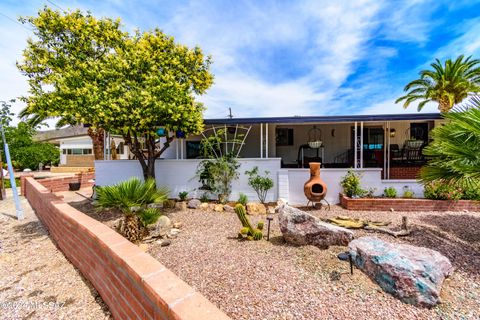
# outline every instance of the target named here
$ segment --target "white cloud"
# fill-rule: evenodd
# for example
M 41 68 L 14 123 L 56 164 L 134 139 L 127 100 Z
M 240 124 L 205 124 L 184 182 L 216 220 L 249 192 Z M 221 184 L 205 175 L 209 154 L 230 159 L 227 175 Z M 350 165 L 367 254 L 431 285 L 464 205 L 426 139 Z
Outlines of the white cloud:
M 411 103 L 407 109 L 403 108 L 403 104 L 401 103 L 396 104 L 395 102 L 396 98 L 391 98 L 374 104 L 370 106 L 359 111 L 358 114 L 374 115 L 377 114 L 407 114 L 418 113 L 417 108 L 419 102 L 415 102 Z M 425 105 L 419 113 L 438 113 L 438 103 L 430 102 Z

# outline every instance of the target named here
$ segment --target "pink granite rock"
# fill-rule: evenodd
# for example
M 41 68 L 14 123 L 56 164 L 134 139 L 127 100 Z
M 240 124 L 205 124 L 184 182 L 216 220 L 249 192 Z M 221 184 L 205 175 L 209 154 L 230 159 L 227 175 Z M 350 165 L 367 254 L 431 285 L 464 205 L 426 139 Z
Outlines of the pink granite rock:
M 341 245 L 346 246 L 353 238 L 353 232 L 345 228 L 340 227 L 324 222 L 312 215 L 286 204 L 283 204 L 278 207 L 280 228 L 284 238 L 287 243 L 298 245 L 314 245 L 321 249 L 326 249 L 332 245 Z
M 431 249 L 404 244 L 390 243 L 375 237 L 362 237 L 353 241 L 349 245 L 349 251 L 356 266 L 369 276 L 373 280 L 379 284 L 382 289 L 398 298 L 402 301 L 409 304 L 425 307 L 433 307 L 440 302 L 440 293 L 442 284 L 445 278 L 452 274 L 453 268 L 448 258 L 436 251 Z

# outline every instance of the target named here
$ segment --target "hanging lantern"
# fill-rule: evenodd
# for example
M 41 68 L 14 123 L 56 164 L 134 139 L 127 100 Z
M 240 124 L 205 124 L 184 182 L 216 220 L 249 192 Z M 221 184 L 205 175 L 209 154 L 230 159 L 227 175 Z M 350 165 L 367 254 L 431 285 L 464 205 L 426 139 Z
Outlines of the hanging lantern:
M 162 137 L 166 136 L 166 132 L 165 128 L 158 128 L 156 132 L 157 135 L 161 137 Z
M 185 132 L 181 131 L 182 130 L 177 130 L 176 133 L 176 137 L 179 138 L 185 138 Z

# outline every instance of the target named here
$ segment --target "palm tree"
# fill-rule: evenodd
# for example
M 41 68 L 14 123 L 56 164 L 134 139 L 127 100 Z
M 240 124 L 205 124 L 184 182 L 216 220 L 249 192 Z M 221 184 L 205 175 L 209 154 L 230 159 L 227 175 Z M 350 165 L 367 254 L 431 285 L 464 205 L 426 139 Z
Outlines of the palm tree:
M 480 188 L 480 96 L 471 98 L 471 102 L 463 107 L 455 108 L 453 112 L 444 114 L 444 118 L 448 121 L 445 125 L 437 127 L 432 131 L 433 142 L 424 149 L 424 153 L 427 157 L 431 157 L 427 165 L 422 168 L 420 177 L 422 182 L 427 183 L 434 181 L 440 181 L 468 188 Z
M 431 65 L 434 70 L 424 70 L 420 71 L 420 78 L 409 83 L 405 86 L 404 90 L 407 94 L 397 99 L 395 103 L 404 101 L 403 107 L 407 108 L 411 102 L 418 100 L 422 100 L 418 106 L 418 112 L 422 109 L 426 103 L 434 101 L 438 103 L 438 109 L 442 112 L 447 112 L 456 104 L 461 102 L 470 95 L 480 92 L 480 60 L 476 59 L 471 60 L 471 55 L 465 59 L 461 54 L 454 62 L 450 59 L 446 60 L 443 66 L 438 58 Z

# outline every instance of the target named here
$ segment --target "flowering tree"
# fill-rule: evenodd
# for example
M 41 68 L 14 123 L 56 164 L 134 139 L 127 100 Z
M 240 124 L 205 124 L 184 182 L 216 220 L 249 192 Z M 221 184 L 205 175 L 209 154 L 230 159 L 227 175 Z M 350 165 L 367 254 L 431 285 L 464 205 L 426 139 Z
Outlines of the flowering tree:
M 202 95 L 213 83 L 213 76 L 209 70 L 211 62 L 210 57 L 205 57 L 199 47 L 191 48 L 175 43 L 174 39 L 157 29 L 150 32 L 130 34 L 120 29 L 120 21 L 106 18 L 97 19 L 89 13 L 85 14 L 78 10 L 73 12 L 58 12 L 45 7 L 36 17 L 21 18 L 22 22 L 29 23 L 34 27 L 36 40 L 30 39 L 24 53 L 24 59 L 16 65 L 29 78 L 30 94 L 22 99 L 27 102 L 27 113 L 44 117 L 59 117 L 78 123 L 91 124 L 93 133 L 105 130 L 122 135 L 130 149 L 142 166 L 144 178 L 155 177 L 154 162 L 169 146 L 175 137 L 172 132 L 182 131 L 186 135 L 201 131 L 203 106 L 195 100 L 195 95 Z M 157 130 L 161 126 L 166 131 L 165 142 L 160 146 Z

